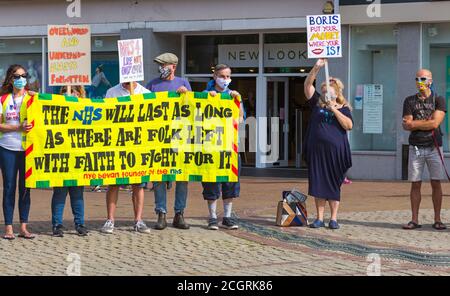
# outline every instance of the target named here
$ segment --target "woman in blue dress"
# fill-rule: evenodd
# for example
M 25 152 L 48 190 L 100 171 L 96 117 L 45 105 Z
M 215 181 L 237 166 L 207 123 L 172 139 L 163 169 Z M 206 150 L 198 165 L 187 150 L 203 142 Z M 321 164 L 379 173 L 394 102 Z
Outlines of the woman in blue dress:
M 314 228 L 324 227 L 324 212 L 327 200 L 329 204 L 331 212 L 331 217 L 329 224 L 329 229 L 338 229 L 337 216 L 340 201 L 341 187 L 347 171 L 352 165 L 350 148 L 348 140 L 347 131 L 351 130 L 353 126 L 353 122 L 351 112 L 351 107 L 343 95 L 344 84 L 337 78 L 330 78 L 330 92 L 327 100 L 325 96 L 327 92 L 325 81 L 321 86 L 321 95 L 317 92 L 314 86 L 314 82 L 319 71 L 325 64 L 325 59 L 319 59 L 314 66 L 305 81 L 304 86 L 305 95 L 311 108 L 311 115 L 306 134 L 304 150 L 308 166 L 309 192 L 308 194 L 315 197 L 317 216 L 315 220 L 310 226 Z

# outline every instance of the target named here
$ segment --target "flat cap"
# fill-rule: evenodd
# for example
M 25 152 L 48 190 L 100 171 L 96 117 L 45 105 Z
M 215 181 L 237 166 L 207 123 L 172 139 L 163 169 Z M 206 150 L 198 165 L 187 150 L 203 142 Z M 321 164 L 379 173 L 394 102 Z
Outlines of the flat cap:
M 161 64 L 178 64 L 178 58 L 175 54 L 169 53 L 163 53 L 155 58 L 154 61 Z

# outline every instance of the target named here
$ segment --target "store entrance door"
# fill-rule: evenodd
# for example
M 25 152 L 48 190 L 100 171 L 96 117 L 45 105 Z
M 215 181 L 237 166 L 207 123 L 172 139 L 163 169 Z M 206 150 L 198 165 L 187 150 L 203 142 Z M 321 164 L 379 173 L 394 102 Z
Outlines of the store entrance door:
M 268 77 L 266 83 L 267 93 L 267 135 L 268 145 L 270 145 L 270 151 L 266 154 L 270 155 L 266 159 L 265 167 L 287 167 L 289 159 L 289 151 L 288 147 L 289 137 L 289 77 Z M 275 123 L 278 117 L 278 124 Z

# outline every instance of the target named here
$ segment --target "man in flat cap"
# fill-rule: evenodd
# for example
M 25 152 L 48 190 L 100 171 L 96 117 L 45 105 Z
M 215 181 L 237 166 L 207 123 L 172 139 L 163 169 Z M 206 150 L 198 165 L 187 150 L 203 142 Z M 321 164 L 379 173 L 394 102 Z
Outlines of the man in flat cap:
M 154 60 L 159 66 L 160 77 L 154 79 L 149 82 L 146 87 L 152 92 L 173 91 L 180 93 L 184 93 L 192 90 L 189 82 L 185 79 L 175 76 L 176 67 L 178 63 L 178 59 L 176 55 L 171 53 L 163 53 L 155 58 Z M 186 207 L 187 196 L 188 192 L 188 182 L 177 181 L 176 184 L 174 209 L 175 211 L 175 216 L 173 220 L 173 226 L 180 229 L 189 229 L 189 225 L 185 222 L 183 214 Z M 162 230 L 167 227 L 166 217 L 167 209 L 167 188 L 170 184 L 167 182 L 153 182 L 153 186 L 155 197 L 155 210 L 158 216 L 158 220 L 155 229 Z

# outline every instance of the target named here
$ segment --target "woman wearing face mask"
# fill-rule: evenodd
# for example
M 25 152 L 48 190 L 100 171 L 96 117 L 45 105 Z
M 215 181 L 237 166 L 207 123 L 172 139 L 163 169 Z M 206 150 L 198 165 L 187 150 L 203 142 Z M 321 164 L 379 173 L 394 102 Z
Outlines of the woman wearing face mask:
M 347 131 L 351 130 L 353 126 L 351 111 L 349 104 L 343 95 L 344 86 L 340 80 L 335 78 L 330 78 L 329 101 L 325 97 L 327 92 L 326 83 L 322 83 L 321 88 L 322 96 L 317 92 L 313 84 L 319 71 L 325 64 L 325 59 L 319 59 L 309 74 L 304 84 L 305 95 L 308 101 L 308 105 L 312 108 L 311 116 L 307 130 L 304 150 L 308 166 L 309 190 L 308 194 L 315 197 L 315 201 L 317 213 L 317 218 L 310 226 L 314 228 L 324 227 L 324 211 L 327 200 L 331 210 L 331 218 L 328 225 L 330 229 L 338 229 L 337 216 L 340 200 L 340 188 L 345 178 L 345 174 L 352 164 L 350 148 L 347 135 Z
M 217 201 L 222 194 L 224 212 L 224 216 L 222 222 L 222 226 L 228 229 L 237 229 L 238 227 L 237 222 L 231 216 L 233 199 L 239 197 L 240 191 L 240 183 L 239 182 L 224 182 L 220 183 L 214 182 L 202 182 L 203 188 L 203 197 L 208 203 L 209 214 L 208 229 L 213 230 L 218 230 L 218 223 L 216 211 L 217 205 Z M 208 84 L 205 92 L 209 92 L 210 96 L 215 96 L 219 93 L 225 93 L 234 98 L 239 98 L 240 94 L 236 91 L 229 89 L 229 86 L 231 82 L 231 70 L 229 66 L 222 64 L 220 64 L 215 67 L 213 78 Z M 244 111 L 242 101 L 240 107 L 240 122 L 243 122 L 244 118 Z M 240 157 L 239 159 L 238 170 L 240 175 Z
M 8 70 L 4 81 L 1 90 L 0 128 L 1 135 L 0 140 L 0 162 L 3 179 L 3 210 L 5 222 L 5 233 L 3 237 L 5 239 L 11 240 L 15 238 L 13 228 L 13 218 L 15 202 L 17 173 L 19 176 L 19 205 L 20 227 L 19 237 L 27 239 L 33 239 L 34 235 L 27 230 L 27 226 L 30 208 L 30 190 L 25 187 L 25 154 L 22 145 L 22 136 L 23 132 L 27 132 L 33 127 L 21 119 L 21 105 L 30 97 L 25 88 L 28 75 L 24 67 L 20 65 L 11 65 Z
M 84 200 L 83 196 L 84 188 L 83 186 L 67 186 L 63 187 L 57 187 L 53 188 L 53 194 L 51 203 L 52 213 L 53 236 L 58 237 L 64 237 L 63 216 L 67 194 L 69 194 L 72 211 L 74 217 L 75 229 L 79 236 L 87 236 L 88 231 L 84 224 Z M 86 93 L 83 86 L 71 86 L 71 95 L 78 98 L 86 98 Z M 67 94 L 67 86 L 62 86 L 59 94 Z

